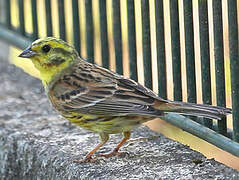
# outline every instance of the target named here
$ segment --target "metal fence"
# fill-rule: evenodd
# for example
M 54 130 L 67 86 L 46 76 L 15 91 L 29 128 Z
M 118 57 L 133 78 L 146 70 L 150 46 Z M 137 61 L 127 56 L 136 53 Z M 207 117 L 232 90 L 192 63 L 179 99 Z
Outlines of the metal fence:
M 182 1 L 174 0 L 169 0 L 169 7 L 170 21 L 165 21 L 164 0 L 140 0 L 140 14 L 135 8 L 136 1 L 132 0 L 126 0 L 126 12 L 121 12 L 121 0 L 112 0 L 110 8 L 112 12 L 112 43 L 114 47 L 114 51 L 116 72 L 123 74 L 123 61 L 122 26 L 121 13 L 127 13 L 127 41 L 129 61 L 130 78 L 137 81 L 139 76 L 137 65 L 138 61 L 137 56 L 136 16 L 140 15 L 142 36 L 142 54 L 144 74 L 144 85 L 152 89 L 153 80 L 152 71 L 152 60 L 151 24 L 150 9 L 154 9 L 155 14 L 153 19 L 155 24 L 157 64 L 158 86 L 159 95 L 164 98 L 168 98 L 167 74 L 166 70 L 167 63 L 165 50 L 166 46 L 169 41 L 165 36 L 165 25 L 170 22 L 171 46 L 173 87 L 173 96 L 174 100 L 182 101 L 183 97 L 182 78 L 182 63 L 181 59 L 182 45 L 182 41 L 184 42 L 186 67 L 187 102 L 197 102 L 197 97 L 195 61 L 196 57 L 195 52 L 195 19 L 193 13 L 193 0 L 187 0 Z M 81 41 L 82 37 L 80 21 L 84 18 L 85 24 L 84 24 L 86 48 L 86 55 L 89 61 L 94 63 L 94 39 L 93 6 L 96 1 L 88 0 L 74 0 L 70 1 L 58 0 L 55 5 L 51 0 L 44 0 L 44 9 L 39 9 L 39 1 L 35 0 L 27 0 L 29 1 L 18 0 L 14 1 L 18 11 L 18 16 L 14 17 L 12 11 L 13 1 L 3 0 L 0 3 L 2 16 L 0 20 L 0 38 L 22 49 L 29 45 L 31 41 L 39 37 L 39 27 L 43 23 L 39 21 L 40 11 L 45 12 L 45 36 L 56 36 L 53 32 L 53 7 L 58 10 L 59 37 L 67 41 L 66 22 L 66 16 L 65 5 L 70 2 L 72 6 L 72 35 L 73 43 L 78 52 L 81 52 Z M 217 122 L 208 119 L 184 117 L 179 115 L 169 114 L 162 118 L 165 120 L 188 132 L 189 132 L 239 157 L 239 114 L 239 78 L 238 41 L 237 1 L 233 0 L 226 0 L 228 25 L 231 84 L 231 93 L 233 113 L 233 129 L 227 129 L 227 118 Z M 224 42 L 222 7 L 222 0 L 212 0 L 213 20 L 213 35 L 215 68 L 216 90 L 216 100 L 218 106 L 226 106 L 225 75 Z M 200 50 L 202 90 L 202 95 L 203 103 L 212 104 L 211 85 L 211 74 L 209 34 L 208 1 L 198 1 L 198 11 L 200 46 L 198 47 Z M 109 33 L 109 23 L 107 2 L 111 0 L 98 0 L 100 50 L 102 62 L 102 66 L 106 68 L 110 68 Z M 31 11 L 27 13 L 31 17 L 32 29 L 31 33 L 26 32 L 26 11 L 25 7 L 26 3 L 30 3 Z M 179 21 L 179 2 L 183 4 L 183 11 L 184 27 L 180 30 Z M 80 16 L 80 5 L 84 7 L 85 12 L 84 16 Z M 180 31 L 184 30 L 185 38 L 180 40 Z M 17 26 L 13 26 L 12 20 L 15 18 L 19 22 Z M 152 1 L 154 6 L 149 6 Z

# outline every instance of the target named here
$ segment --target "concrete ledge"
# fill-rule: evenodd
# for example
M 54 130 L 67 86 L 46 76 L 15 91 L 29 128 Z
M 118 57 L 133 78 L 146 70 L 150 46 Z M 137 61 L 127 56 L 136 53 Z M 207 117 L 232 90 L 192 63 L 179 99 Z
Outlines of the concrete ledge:
M 120 150 L 125 152 L 121 156 L 106 158 L 101 157 L 96 163 L 86 163 L 82 164 L 74 163 L 73 160 L 84 158 L 87 153 L 99 142 L 98 135 L 84 130 L 69 123 L 57 115 L 55 111 L 51 108 L 40 84 L 40 81 L 30 77 L 17 68 L 0 60 L 0 74 L 1 80 L 0 87 L 1 91 L 0 98 L 0 179 L 117 179 L 203 179 L 239 179 L 239 173 L 232 169 L 211 159 L 207 159 L 201 154 L 192 150 L 188 147 L 168 139 L 161 135 L 151 131 L 145 127 L 140 127 L 133 132 L 132 138 L 155 136 L 144 140 L 131 141 Z M 121 139 L 121 135 L 112 135 L 110 140 L 100 151 L 101 153 L 111 151 Z

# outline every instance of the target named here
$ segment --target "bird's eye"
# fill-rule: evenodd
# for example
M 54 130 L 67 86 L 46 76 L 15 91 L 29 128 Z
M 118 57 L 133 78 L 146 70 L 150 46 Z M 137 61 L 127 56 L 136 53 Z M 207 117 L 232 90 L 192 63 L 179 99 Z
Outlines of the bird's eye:
M 45 45 L 42 47 L 42 51 L 46 53 L 49 52 L 51 48 L 50 45 Z

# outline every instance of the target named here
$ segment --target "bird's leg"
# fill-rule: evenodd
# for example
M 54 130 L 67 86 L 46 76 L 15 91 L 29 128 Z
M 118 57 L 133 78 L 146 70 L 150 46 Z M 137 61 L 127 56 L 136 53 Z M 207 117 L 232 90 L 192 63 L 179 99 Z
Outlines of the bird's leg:
M 88 153 L 84 160 L 75 160 L 74 162 L 82 163 L 83 162 L 95 162 L 96 160 L 96 158 L 92 158 L 92 156 L 96 151 L 100 149 L 100 147 L 102 147 L 109 139 L 109 135 L 104 133 L 101 133 L 100 136 L 101 139 L 101 143 L 96 146 L 93 150 Z
M 100 154 L 97 156 L 110 157 L 115 156 L 120 154 L 119 151 L 119 150 L 122 146 L 124 143 L 125 145 L 125 143 L 130 137 L 131 134 L 128 130 L 127 132 L 123 132 L 124 138 L 122 140 L 111 153 L 105 154 Z

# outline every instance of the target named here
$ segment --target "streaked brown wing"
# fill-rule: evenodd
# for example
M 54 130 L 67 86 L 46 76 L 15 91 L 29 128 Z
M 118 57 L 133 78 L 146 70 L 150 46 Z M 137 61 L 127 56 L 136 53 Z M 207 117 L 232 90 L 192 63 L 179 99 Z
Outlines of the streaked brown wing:
M 67 72 L 54 84 L 53 91 L 56 97 L 56 103 L 58 107 L 61 106 L 66 111 L 71 111 L 76 112 L 103 115 L 112 115 L 116 116 L 121 115 L 134 115 L 138 114 L 147 115 L 153 115 L 157 116 L 161 114 L 161 111 L 154 109 L 152 106 L 157 98 L 157 96 L 151 91 L 147 89 L 135 82 L 129 79 L 123 77 L 101 67 L 83 62 L 83 64 L 79 64 L 73 68 L 74 70 L 68 73 Z

